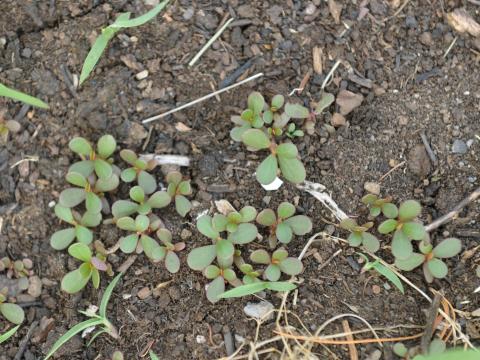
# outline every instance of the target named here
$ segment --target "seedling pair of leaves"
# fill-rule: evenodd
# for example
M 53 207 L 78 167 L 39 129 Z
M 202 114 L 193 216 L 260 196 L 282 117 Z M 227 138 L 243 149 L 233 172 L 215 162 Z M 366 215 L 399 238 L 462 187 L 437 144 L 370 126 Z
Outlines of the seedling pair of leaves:
M 0 289 L 0 314 L 8 321 L 16 325 L 21 324 L 24 320 L 25 316 L 24 312 L 22 308 L 16 304 L 7 302 L 8 288 L 3 288 L 5 289 Z
M 72 294 L 77 292 L 84 288 L 91 278 L 95 290 L 98 289 L 100 282 L 100 271 L 105 272 L 111 276 L 113 274 L 110 266 L 106 261 L 106 256 L 103 254 L 97 251 L 95 257 L 88 246 L 82 243 L 75 243 L 68 248 L 68 253 L 76 259 L 81 261 L 82 263 L 79 268 L 66 274 L 63 278 L 61 284 L 61 289 L 66 292 Z
M 391 246 L 392 248 L 392 253 L 396 259 L 404 260 L 410 258 L 413 253 L 413 246 L 411 242 L 413 240 L 419 241 L 424 239 L 427 235 L 425 228 L 420 222 L 416 221 L 416 218 L 421 214 L 421 206 L 416 200 L 407 200 L 401 204 L 397 212 L 394 211 L 386 213 L 391 217 L 380 224 L 378 228 L 379 233 L 384 234 L 394 233 Z
M 32 260 L 28 259 L 18 260 L 12 261 L 9 257 L 5 257 L 0 260 L 0 272 L 5 271 L 7 278 L 15 278 L 20 280 L 25 279 L 32 274 L 31 270 L 33 266 Z M 21 290 L 25 290 L 28 286 L 28 280 L 25 287 L 22 283 L 24 282 L 19 282 L 18 286 L 19 286 Z
M 136 180 L 139 186 L 141 186 L 145 193 L 149 195 L 154 192 L 157 188 L 157 183 L 154 177 L 148 172 L 154 169 L 156 165 L 154 161 L 146 161 L 138 158 L 137 154 L 131 150 L 125 149 L 120 151 L 120 156 L 130 167 L 122 171 L 120 176 L 123 182 L 129 183 Z
M 187 213 L 191 210 L 192 206 L 191 202 L 185 196 L 191 195 L 192 191 L 190 181 L 184 180 L 181 173 L 177 171 L 172 171 L 166 175 L 166 180 L 168 184 L 167 192 L 170 197 L 175 201 L 175 207 L 177 212 L 180 216 L 185 217 Z
M 321 96 L 320 100 L 315 104 L 313 110 L 305 120 L 305 128 L 308 134 L 313 135 L 315 130 L 316 116 L 321 115 L 325 109 L 327 109 L 335 100 L 334 95 L 324 92 Z
M 347 239 L 350 246 L 354 247 L 358 247 L 362 245 L 365 249 L 373 253 L 379 250 L 380 246 L 380 243 L 376 236 L 369 233 L 368 230 L 373 227 L 373 223 L 369 222 L 362 225 L 358 225 L 356 221 L 350 218 L 345 218 L 340 223 L 340 227 L 351 232 Z
M 97 37 L 85 60 L 83 65 L 80 77 L 80 85 L 86 80 L 98 62 L 109 42 L 116 34 L 116 33 L 124 28 L 136 27 L 144 24 L 154 18 L 167 4 L 170 0 L 165 0 L 146 13 L 136 18 L 130 19 L 130 12 L 119 14 L 114 23 L 103 29 L 100 36 Z
M 440 259 L 453 257 L 460 253 L 461 249 L 461 240 L 454 238 L 448 238 L 443 240 L 434 247 L 426 241 L 421 241 L 419 244 L 420 253 L 413 252 L 407 259 L 402 259 L 396 258 L 395 265 L 400 269 L 406 271 L 410 271 L 423 264 L 423 271 L 426 281 L 430 283 L 436 278 L 440 279 L 445 277 L 448 273 L 448 266 Z
M 144 190 L 141 186 L 135 186 L 130 189 L 129 194 L 131 201 L 127 200 L 117 200 L 112 206 L 112 213 L 115 219 L 117 219 L 128 216 L 135 213 L 142 215 L 150 215 L 153 209 L 158 209 L 163 208 L 169 205 L 171 199 L 167 192 L 163 191 L 158 191 L 154 193 L 149 197 L 146 196 Z
M 392 199 L 391 197 L 383 198 L 385 199 L 380 198 L 376 195 L 372 194 L 367 194 L 362 198 L 361 202 L 369 207 L 369 214 L 371 218 L 375 218 L 382 213 L 386 217 L 390 219 L 396 218 L 398 215 L 398 210 L 397 206 L 391 203 Z
M 21 126 L 17 121 L 13 120 L 4 120 L 0 113 L 0 144 L 4 144 L 7 142 L 9 133 L 11 132 L 14 133 L 19 132 L 21 128 Z
M 294 235 L 304 235 L 308 233 L 312 230 L 312 222 L 306 215 L 294 215 L 296 211 L 295 206 L 292 204 L 287 202 L 283 202 L 278 206 L 276 214 L 272 209 L 264 209 L 257 215 L 256 220 L 259 225 L 268 226 L 270 230 L 269 241 L 270 246 L 272 249 L 276 247 L 278 241 L 284 244 L 288 244 L 292 239 Z
M 0 96 L 5 97 L 22 102 L 29 105 L 44 109 L 48 109 L 50 107 L 46 103 L 39 99 L 26 94 L 8 87 L 0 83 Z
M 250 258 L 251 261 L 258 264 L 267 265 L 267 266 L 263 273 L 264 278 L 269 281 L 275 282 L 279 280 L 282 273 L 292 276 L 300 274 L 303 270 L 302 262 L 298 258 L 288 257 L 288 253 L 285 249 L 281 248 L 274 251 L 271 256 L 265 249 L 258 249 L 251 253 Z
M 114 338 L 118 338 L 118 333 L 114 325 L 109 320 L 107 316 L 107 306 L 113 291 L 123 273 L 119 273 L 106 288 L 101 301 L 98 312 L 98 315 L 92 312 L 86 311 L 82 311 L 80 312 L 90 318 L 74 326 L 70 329 L 56 341 L 44 359 L 46 360 L 53 356 L 56 351 L 77 334 L 79 334 L 88 328 L 95 327 L 100 327 L 100 330 L 95 333 L 89 343 L 90 345 L 95 339 L 95 338 L 104 333 L 108 334 Z
M 387 278 L 393 285 L 397 287 L 402 294 L 404 294 L 404 288 L 402 283 L 399 277 L 388 267 L 380 263 L 380 260 L 378 259 L 374 261 L 369 261 L 368 257 L 361 253 L 357 253 L 365 260 L 365 264 L 362 269 L 361 273 L 368 271 L 373 270 L 377 272 Z

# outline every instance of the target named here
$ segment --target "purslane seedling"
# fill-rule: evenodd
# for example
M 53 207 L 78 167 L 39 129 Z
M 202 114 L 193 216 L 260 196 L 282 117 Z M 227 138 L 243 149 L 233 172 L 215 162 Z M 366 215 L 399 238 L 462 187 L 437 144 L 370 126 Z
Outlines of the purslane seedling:
M 129 194 L 131 201 L 125 200 L 117 200 L 112 206 L 112 213 L 115 219 L 131 215 L 135 213 L 142 215 L 147 215 L 151 214 L 153 209 L 159 209 L 168 206 L 171 200 L 170 196 L 164 191 L 158 191 L 154 193 L 149 197 L 146 196 L 143 188 L 139 186 L 135 186 L 130 189 Z
M 157 187 L 157 183 L 154 177 L 148 172 L 154 169 L 156 165 L 154 161 L 146 161 L 138 158 L 137 154 L 131 150 L 125 149 L 120 151 L 120 156 L 130 167 L 126 169 L 121 172 L 121 177 L 122 181 L 128 183 L 132 182 L 136 180 L 139 186 L 141 186 L 146 194 L 150 194 L 154 192 Z
M 5 288 L 0 290 L 0 314 L 8 321 L 16 325 L 21 324 L 24 320 L 25 316 L 24 311 L 18 304 L 7 302 L 8 290 L 9 289 Z
M 88 246 L 82 243 L 75 243 L 68 248 L 69 254 L 76 259 L 81 261 L 82 263 L 79 268 L 66 274 L 63 278 L 61 284 L 62 291 L 72 294 L 77 292 L 84 288 L 91 278 L 94 288 L 98 289 L 100 282 L 100 272 L 106 272 L 111 276 L 113 273 L 110 266 L 106 261 L 106 256 L 97 251 L 95 256 Z
M 266 250 L 260 249 L 251 253 L 250 258 L 251 261 L 257 264 L 262 264 L 267 266 L 263 273 L 263 277 L 267 280 L 275 282 L 279 280 L 282 273 L 292 276 L 299 275 L 303 270 L 302 262 L 298 258 L 288 257 L 288 253 L 285 249 L 281 248 L 274 251 L 271 256 Z
M 212 280 L 207 286 L 206 294 L 207 298 L 210 302 L 214 303 L 219 300 L 220 295 L 225 292 L 225 283 L 229 283 L 233 286 L 237 286 L 241 284 L 234 271 L 230 265 L 225 264 L 217 266 L 215 265 L 208 265 L 203 271 L 204 276 L 208 279 Z
M 180 268 L 180 259 L 176 253 L 182 251 L 186 246 L 184 242 L 172 243 L 172 235 L 170 231 L 166 228 L 162 228 L 156 231 L 157 236 L 163 244 L 163 246 L 160 246 L 160 260 L 164 260 L 166 269 L 171 273 L 177 273 Z
M 245 206 L 239 211 L 229 211 L 226 215 L 220 214 L 215 214 L 212 220 L 213 227 L 220 232 L 226 231 L 229 233 L 234 233 L 238 231 L 246 231 L 243 229 L 249 229 L 253 230 L 252 224 L 247 225 L 243 225 L 251 222 L 255 220 L 257 213 L 256 209 L 251 206 Z
M 192 194 L 191 184 L 189 180 L 183 180 L 182 174 L 176 170 L 171 172 L 166 175 L 166 180 L 168 184 L 167 192 L 171 199 L 175 201 L 175 207 L 177 212 L 180 216 L 185 217 L 187 213 L 191 210 L 193 204 L 185 197 Z
M 269 149 L 270 153 L 261 163 L 256 170 L 256 178 L 262 184 L 267 185 L 274 181 L 279 171 L 286 180 L 295 183 L 300 183 L 304 181 L 306 176 L 305 168 L 299 159 L 297 147 L 290 142 L 285 142 L 278 144 L 278 140 L 281 141 L 287 125 L 292 118 L 305 118 L 305 111 L 308 118 L 309 110 L 299 104 L 285 104 L 285 110 L 282 114 L 280 110 L 284 104 L 284 98 L 280 94 L 273 97 L 271 105 L 267 105 L 262 95 L 257 92 L 252 92 L 248 98 L 248 108 L 242 112 L 241 116 L 236 116 L 232 117 L 232 121 L 236 125 L 230 132 L 231 138 L 235 141 L 242 141 L 247 147 L 247 149 L 256 151 Z M 301 136 L 301 132 L 287 126 L 286 131 L 291 137 L 296 136 Z
M 369 207 L 370 217 L 375 218 L 382 213 L 386 217 L 390 219 L 396 218 L 398 215 L 398 210 L 397 206 L 391 203 L 392 199 L 391 197 L 383 198 L 385 199 L 380 198 L 376 195 L 372 194 L 367 194 L 362 198 L 361 202 Z
M 363 253 L 357 253 L 366 261 L 361 271 L 363 273 L 367 271 L 373 270 L 377 272 L 387 278 L 393 285 L 397 287 L 402 294 L 404 294 L 404 288 L 402 283 L 399 277 L 388 267 L 382 264 L 379 259 L 374 261 L 370 261 Z
M 373 223 L 369 222 L 362 225 L 358 225 L 354 219 L 347 218 L 340 222 L 340 227 L 351 232 L 347 239 L 350 246 L 354 247 L 358 247 L 362 245 L 364 248 L 373 253 L 379 250 L 380 246 L 380 243 L 377 237 L 368 232 L 369 229 L 373 227 Z
M 264 209 L 257 215 L 256 220 L 260 225 L 269 227 L 269 236 L 268 238 L 269 244 L 272 249 L 276 247 L 278 241 L 284 244 L 288 244 L 292 239 L 294 235 L 304 235 L 308 233 L 312 230 L 312 222 L 306 215 L 294 215 L 296 211 L 295 206 L 287 202 L 283 202 L 278 206 L 276 214 L 272 209 Z

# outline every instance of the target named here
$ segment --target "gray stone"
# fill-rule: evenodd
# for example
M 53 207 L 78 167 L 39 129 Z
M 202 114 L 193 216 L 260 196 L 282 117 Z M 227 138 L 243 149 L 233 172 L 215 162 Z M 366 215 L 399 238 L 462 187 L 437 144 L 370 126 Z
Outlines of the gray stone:
M 458 154 L 464 154 L 467 152 L 468 148 L 466 143 L 462 140 L 456 139 L 458 140 L 455 140 L 452 146 L 452 152 Z
M 271 310 L 274 310 L 274 305 L 267 301 L 263 301 L 256 303 L 248 302 L 247 304 L 244 308 L 244 313 L 248 316 L 258 319 L 267 320 L 272 319 L 275 313 Z

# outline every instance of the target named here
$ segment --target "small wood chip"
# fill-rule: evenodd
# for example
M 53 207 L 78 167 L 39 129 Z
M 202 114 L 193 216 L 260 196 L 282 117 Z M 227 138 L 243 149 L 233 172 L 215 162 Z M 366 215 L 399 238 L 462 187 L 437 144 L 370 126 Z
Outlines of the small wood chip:
M 176 130 L 180 132 L 188 132 L 192 130 L 192 128 L 188 127 L 188 126 L 181 122 L 177 122 L 175 126 Z
M 480 24 L 475 21 L 466 10 L 462 8 L 459 8 L 447 14 L 447 20 L 450 26 L 455 30 L 460 33 L 468 33 L 473 36 L 476 37 L 480 36 Z
M 323 51 L 320 47 L 316 46 L 315 46 L 312 51 L 313 59 L 313 67 L 316 74 L 321 75 L 323 71 Z
M 342 5 L 339 4 L 334 1 L 336 0 L 328 0 L 328 4 L 330 13 L 332 16 L 336 24 L 340 24 L 340 18 L 342 9 Z

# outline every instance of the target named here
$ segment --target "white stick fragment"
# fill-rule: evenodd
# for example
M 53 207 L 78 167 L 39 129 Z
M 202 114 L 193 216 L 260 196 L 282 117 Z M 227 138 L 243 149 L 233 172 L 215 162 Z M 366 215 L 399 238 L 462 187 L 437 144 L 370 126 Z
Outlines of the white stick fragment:
M 224 92 L 232 89 L 243 84 L 258 78 L 264 75 L 263 73 L 259 73 L 250 77 L 239 82 L 226 87 L 214 92 L 195 100 L 181 106 L 177 108 L 171 110 L 165 113 L 148 118 L 142 121 L 143 124 L 151 122 L 162 118 L 166 116 L 194 105 Z
M 326 86 L 330 79 L 333 75 L 334 72 L 341 63 L 340 59 L 339 61 L 338 59 L 337 61 L 334 65 L 330 71 L 326 76 L 321 86 L 321 90 L 323 90 Z
M 228 26 L 234 19 L 235 18 L 230 18 L 213 36 L 202 48 L 189 63 L 188 66 L 191 67 L 194 65 L 207 49 L 212 45 Z
M 149 161 L 153 160 L 155 161 L 157 165 L 174 165 L 187 167 L 190 166 L 190 158 L 186 156 L 176 155 L 166 155 L 146 154 L 142 154 L 141 156 L 140 154 L 140 159 L 148 162 Z
M 325 192 L 326 187 L 321 184 L 305 181 L 304 185 L 297 185 L 298 188 L 305 191 L 309 193 L 317 199 L 334 214 L 335 217 L 340 221 L 348 217 L 339 207 L 329 194 Z

